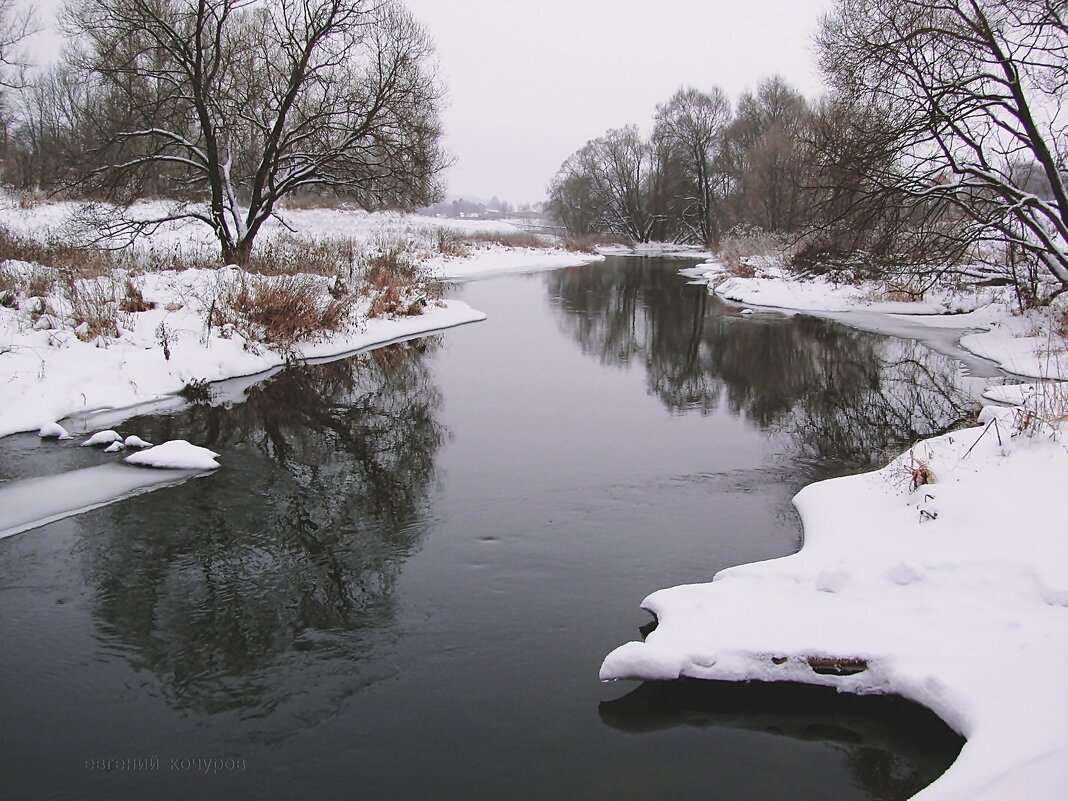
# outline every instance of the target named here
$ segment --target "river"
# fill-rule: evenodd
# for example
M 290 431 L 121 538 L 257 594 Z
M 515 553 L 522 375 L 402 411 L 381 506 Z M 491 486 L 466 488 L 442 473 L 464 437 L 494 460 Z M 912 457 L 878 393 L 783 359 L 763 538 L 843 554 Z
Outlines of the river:
M 969 419 L 972 411 L 957 362 L 911 341 L 866 333 L 813 317 L 739 313 L 677 275 L 678 261 L 616 258 L 601 265 L 471 282 L 450 292 L 489 315 L 489 320 L 336 362 L 288 368 L 249 388 L 242 403 L 221 403 L 234 389 L 217 387 L 217 401 L 137 414 L 117 427 L 153 442 L 182 437 L 219 452 L 222 470 L 159 488 L 0 540 L 0 715 L 6 734 L 0 757 L 3 797 L 14 799 L 154 799 L 565 800 L 706 797 L 721 799 L 905 799 L 936 778 L 956 756 L 962 741 L 927 711 L 897 699 L 843 697 L 820 689 L 692 682 L 600 684 L 596 672 L 605 653 L 650 629 L 639 602 L 657 588 L 708 580 L 723 567 L 795 552 L 803 535 L 789 498 L 810 481 L 879 466 L 901 446 Z M 0 440 L 0 480 L 7 484 L 108 463 L 100 451 L 18 435 Z

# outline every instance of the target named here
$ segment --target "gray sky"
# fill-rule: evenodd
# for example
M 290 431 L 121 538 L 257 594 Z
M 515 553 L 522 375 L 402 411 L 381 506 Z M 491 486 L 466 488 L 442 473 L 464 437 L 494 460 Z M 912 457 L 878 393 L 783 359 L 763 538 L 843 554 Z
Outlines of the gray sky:
M 437 43 L 443 76 L 449 88 L 449 104 L 444 116 L 447 147 L 457 160 L 447 178 L 449 195 L 488 197 L 495 194 L 514 203 L 540 200 L 552 175 L 570 153 L 611 127 L 636 123 L 648 130 L 655 108 L 683 84 L 703 89 L 719 84 L 733 99 L 767 75 L 778 73 L 809 97 L 821 91 L 810 42 L 820 13 L 830 8 L 831 0 L 451 0 L 407 0 L 407 5 L 426 26 Z M 33 0 L 42 16 L 50 16 L 61 0 Z M 54 48 L 55 39 L 40 37 L 38 53 L 43 58 Z
M 764 77 L 777 72 L 809 97 L 821 91 L 810 42 L 821 12 L 830 8 L 830 0 L 532 0 L 523 3 L 516 0 L 408 0 L 408 5 L 434 36 L 451 98 L 445 117 L 447 144 L 458 161 L 449 174 L 449 194 L 496 195 L 513 202 L 542 199 L 548 181 L 569 154 L 609 128 L 635 122 L 647 129 L 657 104 L 665 101 L 684 83 L 703 89 L 719 84 L 733 99 Z

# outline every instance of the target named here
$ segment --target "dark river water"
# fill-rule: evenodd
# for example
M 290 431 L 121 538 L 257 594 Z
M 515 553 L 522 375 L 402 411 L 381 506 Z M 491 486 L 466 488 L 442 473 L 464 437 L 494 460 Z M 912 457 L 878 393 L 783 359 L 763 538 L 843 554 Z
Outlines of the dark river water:
M 619 258 L 602 265 L 470 283 L 452 293 L 490 315 L 488 321 L 340 361 L 288 369 L 252 387 L 243 404 L 201 404 L 126 420 L 118 429 L 155 442 L 181 437 L 220 452 L 221 470 L 0 540 L 0 798 L 127 801 L 315 799 L 321 801 L 648 799 L 905 799 L 933 780 L 954 760 L 962 742 L 924 709 L 894 699 L 850 698 L 810 688 L 688 682 L 602 684 L 596 679 L 602 657 L 651 623 L 638 604 L 656 588 L 709 580 L 721 567 L 793 553 L 803 536 L 789 498 L 810 481 L 878 465 L 901 444 L 965 421 L 971 413 L 953 361 L 910 342 L 868 334 L 806 316 L 742 315 L 676 275 L 679 262 Z M 100 451 L 21 435 L 0 440 L 0 480 L 7 482 L 107 463 Z M 135 761 L 159 758 L 157 771 Z

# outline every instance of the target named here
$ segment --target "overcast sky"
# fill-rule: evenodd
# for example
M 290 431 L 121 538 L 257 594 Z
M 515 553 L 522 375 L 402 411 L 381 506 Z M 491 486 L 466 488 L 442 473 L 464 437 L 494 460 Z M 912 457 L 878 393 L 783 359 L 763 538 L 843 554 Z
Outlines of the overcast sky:
M 809 97 L 821 92 L 810 41 L 820 14 L 830 7 L 829 0 L 464 0 L 406 0 L 436 41 L 449 101 L 445 114 L 446 145 L 457 161 L 446 177 L 450 196 L 497 196 L 515 203 L 542 199 L 551 176 L 570 153 L 611 127 L 638 122 L 646 131 L 657 104 L 666 101 L 680 85 L 724 88 L 732 99 L 767 75 L 778 73 Z M 34 5 L 47 17 L 60 0 L 35 0 Z M 55 42 L 42 36 L 39 53 L 46 55 Z
M 408 0 L 408 5 L 435 37 L 451 101 L 444 118 L 448 145 L 457 160 L 449 175 L 449 194 L 493 195 L 515 202 L 542 199 L 548 181 L 569 154 L 608 129 L 635 122 L 647 127 L 657 104 L 666 101 L 684 83 L 703 89 L 719 84 L 733 99 L 764 77 L 777 72 L 808 96 L 820 93 L 810 40 L 821 12 L 830 8 L 829 0 L 517 0 Z

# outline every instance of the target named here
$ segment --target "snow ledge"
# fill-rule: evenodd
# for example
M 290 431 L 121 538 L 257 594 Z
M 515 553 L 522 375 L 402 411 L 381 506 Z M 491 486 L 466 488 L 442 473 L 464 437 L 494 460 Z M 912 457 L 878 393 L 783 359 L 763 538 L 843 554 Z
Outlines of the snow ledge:
M 630 642 L 609 653 L 600 670 L 601 679 L 669 680 L 681 677 L 738 681 L 787 681 L 833 686 L 842 692 L 896 694 L 928 707 L 968 740 L 956 762 L 943 776 L 915 797 L 924 801 L 989 801 L 1019 798 L 1040 801 L 1068 798 L 1068 686 L 1059 670 L 1068 658 L 1068 575 L 1061 496 L 1068 469 L 1068 450 L 1049 429 L 1023 428 L 1015 409 L 985 408 L 980 426 L 922 442 L 879 471 L 811 484 L 794 498 L 806 532 L 804 548 L 792 556 L 720 571 L 711 583 L 676 587 L 653 593 L 642 603 L 660 622 L 644 642 Z M 934 482 L 913 488 L 915 468 L 923 463 Z M 844 660 L 850 670 L 813 670 Z

